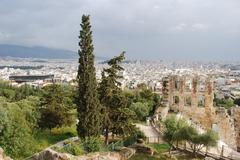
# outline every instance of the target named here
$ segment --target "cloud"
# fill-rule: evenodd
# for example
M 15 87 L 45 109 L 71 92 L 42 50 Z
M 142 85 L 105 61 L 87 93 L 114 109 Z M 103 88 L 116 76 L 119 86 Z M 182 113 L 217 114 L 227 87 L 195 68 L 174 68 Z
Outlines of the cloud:
M 2 32 L 0 32 L 0 40 L 3 40 L 4 41 L 10 38 L 10 35 Z
M 78 36 L 80 28 L 81 15 L 86 13 L 91 15 L 91 21 L 93 32 L 95 51 L 97 55 L 110 57 L 124 50 L 127 50 L 127 56 L 131 58 L 142 58 L 146 59 L 167 58 L 193 58 L 199 56 L 201 60 L 210 55 L 214 58 L 221 57 L 216 55 L 225 53 L 227 58 L 231 58 L 240 59 L 240 46 L 235 43 L 240 41 L 240 22 L 238 19 L 240 16 L 240 0 L 189 0 L 126 0 L 67 0 L 43 0 L 39 1 L 27 0 L 0 0 L 0 43 L 8 43 L 21 44 L 31 46 L 37 45 L 74 50 L 76 51 L 78 47 Z
M 195 31 L 204 31 L 208 29 L 209 28 L 208 25 L 199 23 L 194 24 L 192 25 L 192 29 Z
M 193 31 L 191 32 L 200 31 L 207 31 L 209 28 L 209 26 L 205 24 L 199 23 L 191 24 L 181 23 L 177 25 L 170 28 L 170 31 L 177 32 L 188 32 Z
M 188 26 L 188 25 L 184 23 L 181 23 L 171 28 L 170 29 L 170 30 L 175 31 L 181 31 L 185 30 Z

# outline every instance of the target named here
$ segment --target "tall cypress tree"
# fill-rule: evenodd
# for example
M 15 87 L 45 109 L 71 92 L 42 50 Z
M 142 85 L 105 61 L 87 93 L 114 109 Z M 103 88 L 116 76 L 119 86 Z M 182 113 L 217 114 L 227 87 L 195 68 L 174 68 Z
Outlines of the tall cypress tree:
M 94 64 L 94 52 L 93 54 L 94 49 L 92 39 L 92 34 L 89 15 L 83 15 L 82 18 L 81 29 L 79 38 L 80 40 L 79 44 L 80 48 L 78 51 L 79 57 L 78 77 L 77 75 L 78 83 L 78 90 L 77 103 L 78 119 L 79 121 L 77 125 L 77 129 L 79 137 L 84 139 L 90 137 L 98 137 L 101 132 L 101 109 L 97 91 L 97 85 L 95 69 Z

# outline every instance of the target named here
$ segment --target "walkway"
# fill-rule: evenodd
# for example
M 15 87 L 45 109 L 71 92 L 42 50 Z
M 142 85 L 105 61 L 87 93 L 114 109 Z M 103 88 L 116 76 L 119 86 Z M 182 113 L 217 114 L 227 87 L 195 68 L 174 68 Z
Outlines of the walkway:
M 140 129 L 145 135 L 147 138 L 148 143 L 163 143 L 162 137 L 155 129 L 155 128 L 150 125 L 140 124 L 136 124 L 136 127 Z

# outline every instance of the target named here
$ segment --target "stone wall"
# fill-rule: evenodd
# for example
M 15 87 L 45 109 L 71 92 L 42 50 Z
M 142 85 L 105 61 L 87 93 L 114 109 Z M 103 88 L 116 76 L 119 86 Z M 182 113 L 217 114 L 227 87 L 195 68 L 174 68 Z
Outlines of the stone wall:
M 165 90 L 166 91 L 164 97 L 169 97 L 164 101 L 166 106 L 169 106 L 170 110 L 175 112 L 179 112 L 189 118 L 195 123 L 199 126 L 201 126 L 204 130 L 213 129 L 219 134 L 220 139 L 231 147 L 231 148 L 240 150 L 240 109 L 236 108 L 233 112 L 233 115 L 229 115 L 226 109 L 213 107 L 214 92 L 213 80 L 209 77 L 205 78 L 202 82 L 199 81 L 200 77 L 196 76 L 191 78 L 191 85 L 190 90 L 185 90 L 186 81 L 185 76 L 181 77 L 172 76 L 163 79 L 168 81 Z M 204 98 L 204 104 L 201 106 L 199 105 L 200 97 Z M 177 95 L 179 98 L 179 104 L 174 103 L 174 99 Z M 205 85 L 205 88 L 200 89 L 200 83 Z M 186 99 L 190 97 L 187 104 Z M 190 102 L 190 106 L 188 103 Z
M 232 148 L 236 150 L 237 150 L 237 143 L 236 138 L 237 140 L 236 133 L 234 123 L 234 119 L 228 114 L 226 109 L 224 108 L 217 108 L 216 111 L 216 113 L 214 117 L 214 123 L 217 127 L 218 132 L 220 139 L 221 139 Z
M 234 123 L 236 135 L 237 143 L 237 151 L 240 152 L 240 107 L 236 108 L 235 107 L 232 111 L 234 119 Z

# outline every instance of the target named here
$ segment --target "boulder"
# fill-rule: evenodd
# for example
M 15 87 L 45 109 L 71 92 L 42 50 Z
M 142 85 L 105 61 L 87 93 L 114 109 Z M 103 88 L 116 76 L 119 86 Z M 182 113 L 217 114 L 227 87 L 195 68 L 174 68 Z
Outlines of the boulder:
M 61 153 L 59 153 L 51 149 L 46 149 L 48 150 L 45 150 L 35 155 L 34 156 L 32 159 L 33 160 L 68 160 L 72 158 L 73 156 L 69 154 Z
M 119 153 L 115 152 L 110 152 L 98 153 L 100 152 L 92 153 L 87 155 L 81 156 L 74 156 L 69 154 L 63 153 L 59 153 L 53 150 L 49 149 L 45 150 L 40 153 L 35 155 L 32 159 L 33 160 L 70 160 L 68 159 L 75 160 L 125 160 Z

